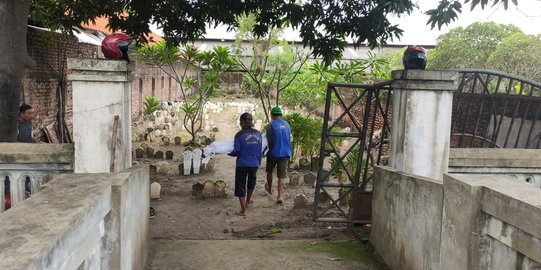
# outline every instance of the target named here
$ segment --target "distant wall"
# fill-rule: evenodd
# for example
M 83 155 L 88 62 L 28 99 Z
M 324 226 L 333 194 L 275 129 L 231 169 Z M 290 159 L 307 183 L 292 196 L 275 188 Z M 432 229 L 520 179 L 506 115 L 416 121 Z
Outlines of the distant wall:
M 146 262 L 148 247 L 149 205 L 149 171 L 147 166 L 132 168 L 122 173 L 106 174 L 65 174 L 58 177 L 47 188 L 0 215 L 0 269 L 82 270 L 91 269 L 143 269 Z
M 375 167 L 374 172 L 374 184 L 371 241 L 376 250 L 388 266 L 392 269 L 414 270 L 429 269 L 438 269 L 440 257 L 439 253 L 443 202 L 443 185 L 441 181 L 404 174 L 387 167 Z

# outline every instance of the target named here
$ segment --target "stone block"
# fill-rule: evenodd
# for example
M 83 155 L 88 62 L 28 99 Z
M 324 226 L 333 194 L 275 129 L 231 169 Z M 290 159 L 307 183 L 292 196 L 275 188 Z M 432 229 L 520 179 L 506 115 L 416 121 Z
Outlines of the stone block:
M 289 185 L 292 186 L 298 186 L 300 182 L 301 175 L 297 172 L 293 172 L 289 174 Z
M 319 168 L 319 164 L 320 158 L 318 157 L 312 157 L 311 162 L 311 170 L 315 172 L 317 172 Z
M 165 154 L 165 158 L 171 160 L 172 160 L 174 155 L 173 151 L 166 151 Z
M 204 167 L 204 171 L 208 173 L 209 172 L 214 172 L 215 160 L 216 159 L 211 158 Z
M 149 148 L 148 144 L 144 143 L 141 143 L 140 146 L 144 151 L 147 151 L 148 146 Z
M 306 158 L 300 158 L 299 163 L 299 169 L 304 170 L 311 170 L 311 162 Z
M 219 128 L 215 126 L 215 127 L 212 128 L 212 131 L 215 132 L 219 132 Z
M 175 145 L 181 145 L 182 142 L 181 137 L 177 136 L 174 138 Z
M 143 158 L 144 156 L 144 154 L 145 152 L 143 148 L 137 148 L 135 151 L 135 157 L 139 159 L 139 158 Z
M 151 165 L 150 164 L 149 169 L 151 175 L 156 175 L 157 173 L 157 167 L 155 165 Z
M 150 195 L 150 199 L 159 199 L 162 197 L 160 196 L 161 190 L 161 185 L 159 183 L 155 182 L 153 182 L 150 186 L 150 191 L 151 189 Z
M 216 191 L 216 187 L 214 182 L 210 180 L 206 180 L 208 181 L 205 181 L 203 189 L 203 198 L 209 198 L 214 197 Z
M 164 159 L 164 152 L 162 151 L 158 151 L 156 152 L 154 157 L 157 159 Z
M 326 208 L 330 205 L 331 201 L 331 197 L 325 192 L 321 192 L 319 196 L 319 202 L 318 206 L 321 208 Z
M 294 204 L 293 208 L 296 209 L 303 209 L 307 207 L 308 205 L 308 199 L 305 195 L 301 194 L 299 194 L 295 196 L 294 200 Z
M 168 137 L 163 137 L 162 140 L 163 145 L 165 146 L 169 146 L 170 144 L 170 138 Z
M 205 186 L 203 184 L 199 183 L 196 183 L 192 185 L 192 199 L 202 199 L 203 197 L 203 190 Z
M 215 192 L 214 196 L 217 197 L 226 197 L 226 184 L 224 181 L 220 180 L 215 183 Z
M 309 186 L 315 186 L 315 185 L 317 178 L 316 174 L 310 172 L 304 175 L 304 183 Z
M 154 149 L 151 147 L 147 147 L 146 152 L 147 158 L 154 158 Z

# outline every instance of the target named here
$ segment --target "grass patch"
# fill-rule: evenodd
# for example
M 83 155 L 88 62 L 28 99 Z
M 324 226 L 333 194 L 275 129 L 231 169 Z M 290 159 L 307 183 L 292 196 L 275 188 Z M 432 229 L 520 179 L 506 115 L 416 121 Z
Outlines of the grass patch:
M 282 231 L 280 228 L 274 227 L 272 227 L 262 231 L 263 235 L 268 237 L 269 236 L 279 233 L 283 232 Z
M 334 258 L 338 258 L 344 260 L 362 261 L 367 262 L 372 261 L 376 261 L 374 254 L 366 249 L 360 242 L 356 241 L 321 241 L 314 244 L 310 244 L 309 242 L 301 242 L 295 243 L 290 247 L 292 251 L 312 252 L 325 254 L 326 256 Z

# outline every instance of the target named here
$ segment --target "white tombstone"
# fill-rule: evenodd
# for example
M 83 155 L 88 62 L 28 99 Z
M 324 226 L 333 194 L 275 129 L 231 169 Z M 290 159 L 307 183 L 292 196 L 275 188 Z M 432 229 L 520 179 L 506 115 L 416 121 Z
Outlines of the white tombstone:
M 191 173 L 192 163 L 192 159 L 193 155 L 192 151 L 186 150 L 183 155 L 184 157 L 184 164 L 183 162 L 184 169 L 183 171 L 184 175 L 190 175 Z
M 199 174 L 200 172 L 200 168 L 202 156 L 202 150 L 200 149 L 194 149 L 193 154 L 193 164 L 194 174 Z
M 159 183 L 155 182 L 154 182 L 150 185 L 151 193 L 150 198 L 153 199 L 159 199 L 162 197 L 160 196 L 161 190 L 161 185 Z

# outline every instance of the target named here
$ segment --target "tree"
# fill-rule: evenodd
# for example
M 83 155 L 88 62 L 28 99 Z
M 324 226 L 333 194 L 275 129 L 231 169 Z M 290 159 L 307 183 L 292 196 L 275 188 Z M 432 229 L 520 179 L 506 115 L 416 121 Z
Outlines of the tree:
M 507 73 L 519 75 L 536 81 L 541 81 L 541 39 L 538 37 L 521 33 L 516 33 L 502 40 L 495 50 L 490 56 L 487 62 L 487 67 L 496 70 L 502 71 Z
M 181 109 L 184 113 L 183 124 L 186 129 L 192 138 L 192 143 L 195 144 L 196 136 L 202 126 L 202 116 L 205 104 L 209 99 L 217 90 L 221 81 L 223 74 L 236 66 L 236 62 L 230 57 L 229 47 L 215 46 L 211 51 L 200 51 L 197 47 L 186 45 L 181 49 L 164 41 L 151 45 L 149 44 L 141 47 L 134 53 L 138 60 L 144 63 L 157 66 L 165 73 L 176 81 L 180 87 L 182 103 Z M 197 74 L 196 78 L 188 78 L 186 75 L 189 69 L 195 70 Z M 176 71 L 180 66 L 180 72 Z M 190 97 L 190 93 L 195 94 Z
M 236 60 L 239 66 L 245 71 L 244 82 L 253 92 L 256 91 L 259 98 L 268 123 L 270 120 L 269 110 L 274 105 L 279 105 L 281 92 L 288 87 L 296 78 L 299 73 L 299 71 L 309 58 L 309 54 L 299 47 L 292 48 L 288 42 L 284 40 L 279 40 L 282 28 L 272 28 L 265 37 L 260 37 L 255 34 L 253 29 L 256 23 L 257 14 L 246 14 L 238 17 L 238 27 L 236 27 Z M 242 45 L 246 42 L 249 42 L 251 48 L 246 48 Z M 247 65 L 247 59 L 251 59 Z M 274 103 L 272 97 L 276 98 Z
M 323 56 L 327 63 L 340 57 L 346 43 L 346 38 L 352 38 L 355 45 L 367 44 L 373 46 L 385 43 L 388 39 L 402 36 L 402 30 L 387 19 L 389 15 L 406 15 L 411 13 L 415 6 L 413 0 L 346 0 L 342 1 L 326 0 L 297 1 L 291 0 L 255 0 L 251 1 L 239 0 L 166 0 L 158 1 L 136 0 L 106 0 L 84 1 L 60 0 L 5 0 L 0 2 L 0 36 L 4 37 L 0 43 L 0 106 L 1 110 L 0 117 L 0 141 L 16 141 L 17 116 L 20 97 L 20 81 L 23 68 L 28 61 L 20 61 L 28 58 L 26 51 L 26 26 L 29 16 L 35 22 L 44 26 L 69 30 L 76 26 L 100 16 L 110 17 L 110 26 L 113 30 L 122 29 L 141 40 L 145 33 L 149 33 L 149 23 L 155 23 L 162 27 L 167 38 L 176 44 L 201 36 L 205 31 L 207 25 L 224 24 L 230 26 L 236 26 L 236 17 L 241 14 L 258 13 L 253 31 L 259 36 L 264 36 L 270 28 L 287 25 L 299 30 L 304 45 L 311 48 L 314 56 Z M 438 8 L 430 11 L 430 22 L 436 22 L 440 25 L 455 19 L 461 5 L 458 0 L 441 0 Z M 489 2 L 497 4 L 500 0 L 472 0 L 470 4 L 474 7 L 479 3 L 483 6 Z M 501 0 L 506 6 L 510 0 Z M 511 0 L 515 5 L 517 0 Z
M 513 25 L 498 24 L 491 22 L 485 23 L 473 23 L 465 28 L 459 27 L 453 29 L 447 33 L 438 37 L 437 42 L 437 46 L 429 52 L 428 59 L 428 67 L 432 69 L 478 68 L 486 68 L 490 54 L 495 51 L 499 43 L 505 38 L 517 33 L 521 33 L 520 29 Z

